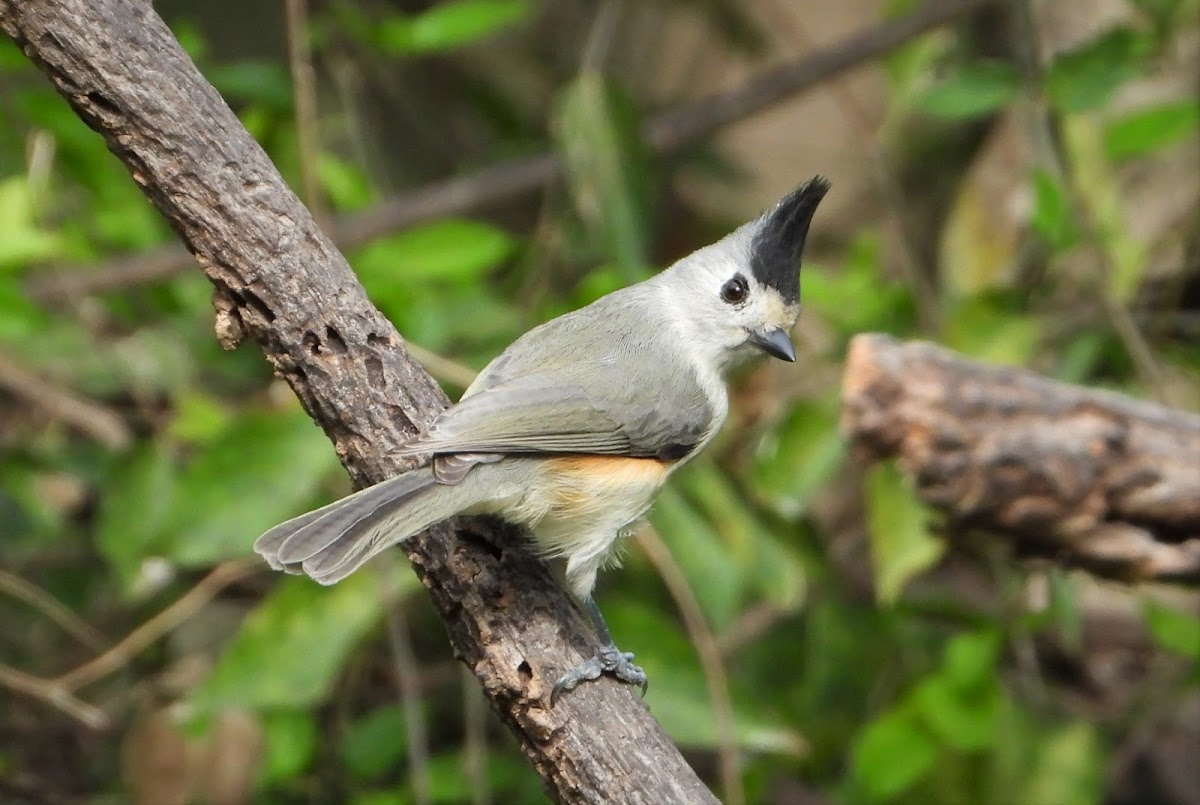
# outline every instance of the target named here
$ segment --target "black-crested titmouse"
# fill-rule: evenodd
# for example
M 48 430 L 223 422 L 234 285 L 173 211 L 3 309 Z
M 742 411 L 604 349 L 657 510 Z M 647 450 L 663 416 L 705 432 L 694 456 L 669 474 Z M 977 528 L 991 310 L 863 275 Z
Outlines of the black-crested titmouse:
M 731 368 L 762 352 L 787 361 L 796 360 L 789 333 L 799 314 L 799 268 L 810 220 L 830 184 L 817 176 L 782 199 L 773 209 L 648 280 L 617 291 L 526 332 L 483 370 L 457 404 L 444 411 L 422 435 L 403 449 L 403 455 L 429 457 L 424 465 L 270 529 L 253 546 L 275 568 L 308 575 L 322 584 L 336 583 L 381 551 L 457 514 L 495 514 L 530 531 L 536 552 L 560 565 L 567 586 L 591 618 L 601 645 L 595 657 L 558 679 L 553 695 L 606 673 L 646 688 L 645 673 L 615 647 L 591 594 L 599 568 L 611 557 L 621 532 L 644 514 L 667 477 L 708 443 L 725 420 L 729 406 L 725 378 Z

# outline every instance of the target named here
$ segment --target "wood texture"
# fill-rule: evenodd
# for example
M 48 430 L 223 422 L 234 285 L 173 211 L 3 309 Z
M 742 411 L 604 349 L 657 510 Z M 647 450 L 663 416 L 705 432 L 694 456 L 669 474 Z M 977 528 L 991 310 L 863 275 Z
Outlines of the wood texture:
M 948 515 L 954 525 L 987 529 L 1015 537 L 1020 549 L 1084 567 L 1100 575 L 1129 581 L 1158 580 L 1200 584 L 1200 416 L 1106 392 L 1057 382 L 1024 370 L 976 363 L 927 343 L 905 343 L 874 334 L 857 336 L 852 343 L 843 381 L 842 426 L 858 456 L 868 460 L 896 458 L 924 501 Z
M 218 338 L 229 348 L 248 338 L 256 342 L 332 441 L 341 460 L 358 484 L 376 483 L 402 468 L 388 453 L 448 403 L 439 388 L 407 354 L 396 330 L 371 304 L 347 264 L 214 89 L 199 74 L 147 0 L 0 0 L 0 26 L 47 76 L 85 122 L 100 133 L 143 191 L 174 227 L 213 284 Z M 715 801 L 634 692 L 609 680 L 583 686 L 549 709 L 548 696 L 553 680 L 593 651 L 595 643 L 571 603 L 541 565 L 513 546 L 513 537 L 494 525 L 473 522 L 457 530 L 443 526 L 412 542 L 409 556 L 444 620 L 456 653 L 477 674 L 493 707 L 512 730 L 551 795 L 559 801 L 645 803 Z

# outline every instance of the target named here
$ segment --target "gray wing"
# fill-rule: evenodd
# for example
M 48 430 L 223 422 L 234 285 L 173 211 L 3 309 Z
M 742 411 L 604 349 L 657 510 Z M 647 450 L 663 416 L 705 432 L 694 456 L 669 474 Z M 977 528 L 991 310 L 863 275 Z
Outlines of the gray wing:
M 660 334 L 635 332 L 651 319 L 635 311 L 640 300 L 615 294 L 600 301 L 625 308 L 619 312 L 594 305 L 552 321 L 527 333 L 487 367 L 458 404 L 444 412 L 423 437 L 403 450 L 409 454 L 484 453 L 574 453 L 652 457 L 675 461 L 689 453 L 704 440 L 714 424 L 716 410 L 688 364 L 672 353 L 671 341 Z
M 713 411 L 698 383 L 689 389 L 676 387 L 651 389 L 631 387 L 627 373 L 606 367 L 580 367 L 571 371 L 524 376 L 480 392 L 447 410 L 421 439 L 403 449 L 409 454 L 481 453 L 574 453 L 652 457 L 676 461 L 691 452 L 703 439 L 712 425 Z

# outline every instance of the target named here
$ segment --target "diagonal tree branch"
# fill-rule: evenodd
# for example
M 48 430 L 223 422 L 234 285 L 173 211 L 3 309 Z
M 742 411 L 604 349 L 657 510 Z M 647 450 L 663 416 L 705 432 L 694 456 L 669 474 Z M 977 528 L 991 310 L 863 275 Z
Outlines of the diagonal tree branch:
M 770 69 L 740 85 L 656 114 L 648 120 L 643 133 L 652 149 L 661 153 L 675 152 L 731 124 L 747 118 L 842 73 L 877 58 L 931 30 L 954 21 L 997 0 L 934 0 L 909 15 L 872 25 L 838 43 L 811 51 L 796 59 Z M 563 165 L 553 152 L 510 159 L 469 174 L 439 181 L 394 196 L 366 210 L 345 214 L 332 221 L 332 238 L 343 249 L 356 248 L 384 234 L 431 219 L 496 204 L 544 186 L 562 176 Z M 39 273 L 27 282 L 28 293 L 42 302 L 63 302 L 87 294 L 158 281 L 191 269 L 193 260 L 174 243 L 143 254 L 118 256 L 98 265 L 65 267 Z
M 213 284 L 219 339 L 230 348 L 247 337 L 256 342 L 333 442 L 344 465 L 359 485 L 379 481 L 402 468 L 393 451 L 447 403 L 443 393 L 409 356 L 396 329 L 371 304 L 345 262 L 215 90 L 201 76 L 146 0 L 0 0 L 0 26 L 47 76 L 85 122 L 100 133 L 148 197 L 174 227 Z M 472 522 L 456 529 L 444 525 L 410 543 L 409 556 L 444 620 L 456 653 L 474 671 L 493 707 L 512 731 L 553 797 L 559 801 L 649 803 L 716 802 L 636 695 L 609 679 L 582 687 L 550 709 L 546 701 L 553 679 L 590 653 L 592 640 L 568 599 L 541 564 L 512 546 L 512 536 L 497 526 Z

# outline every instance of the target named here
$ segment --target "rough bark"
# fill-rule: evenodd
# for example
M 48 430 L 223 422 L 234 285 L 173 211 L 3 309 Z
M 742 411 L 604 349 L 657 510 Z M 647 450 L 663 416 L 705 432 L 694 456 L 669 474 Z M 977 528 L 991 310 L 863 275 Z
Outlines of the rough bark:
M 167 217 L 214 285 L 218 337 L 229 348 L 246 338 L 254 340 L 333 442 L 342 461 L 357 484 L 376 483 L 402 468 L 389 452 L 448 403 L 439 388 L 407 354 L 398 332 L 371 304 L 347 264 L 214 89 L 202 78 L 147 0 L 0 0 L 0 26 L 49 78 L 83 120 L 100 134 L 156 207 Z M 634 692 L 608 679 L 581 687 L 550 708 L 547 695 L 556 676 L 591 653 L 594 641 L 570 602 L 541 565 L 513 546 L 512 537 L 493 525 L 475 522 L 458 529 L 443 526 L 412 542 L 409 556 L 444 620 L 455 651 L 478 676 L 492 705 L 512 730 L 551 795 L 559 801 L 654 803 L 715 801 Z
M 842 426 L 858 456 L 868 459 L 896 458 L 924 501 L 948 515 L 952 525 L 985 529 L 1013 536 L 1021 549 L 1125 581 L 1158 580 L 1200 584 L 1200 417 L 1113 393 L 1056 382 L 1025 370 L 979 364 L 927 343 L 901 343 L 883 335 L 859 335 L 851 345 L 843 382 Z

